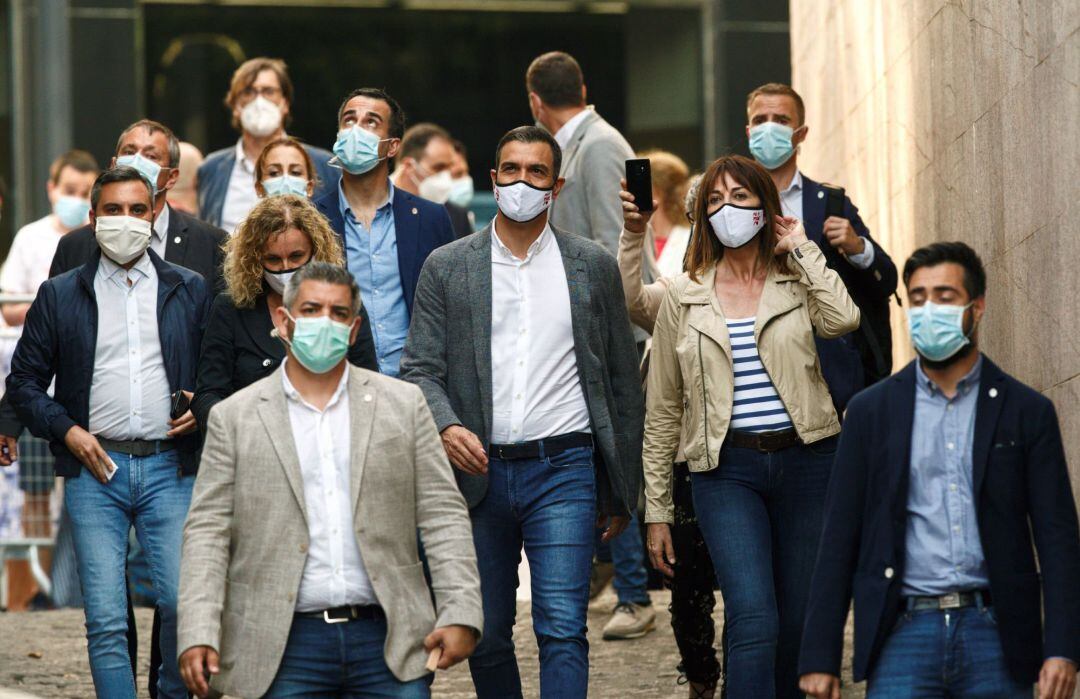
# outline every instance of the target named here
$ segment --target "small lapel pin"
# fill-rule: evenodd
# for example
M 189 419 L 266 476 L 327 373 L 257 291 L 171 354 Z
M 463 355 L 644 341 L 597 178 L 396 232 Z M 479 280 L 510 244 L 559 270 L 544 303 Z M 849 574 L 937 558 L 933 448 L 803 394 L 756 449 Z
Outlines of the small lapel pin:
M 174 238 L 174 244 L 180 244 L 181 242 L 181 238 L 178 236 Z
M 412 207 L 411 213 L 414 215 L 418 214 L 418 209 L 414 207 L 413 209 Z
M 365 394 L 364 397 L 364 401 L 367 402 L 371 402 L 372 400 L 372 396 L 369 394 Z
M 819 191 L 817 196 L 820 199 L 824 198 L 825 194 L 823 191 Z
M 991 388 L 988 393 L 990 398 L 996 398 L 998 394 L 998 390 L 995 388 Z
M 272 362 L 269 358 L 263 360 L 262 364 L 265 368 L 266 367 L 270 366 Z

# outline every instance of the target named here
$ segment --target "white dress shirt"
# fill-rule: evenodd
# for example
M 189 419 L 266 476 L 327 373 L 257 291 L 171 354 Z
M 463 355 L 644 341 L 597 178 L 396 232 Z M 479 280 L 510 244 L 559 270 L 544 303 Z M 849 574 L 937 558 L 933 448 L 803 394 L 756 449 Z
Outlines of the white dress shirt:
M 231 173 L 222 210 L 221 227 L 231 235 L 255 205 L 258 199 L 255 189 L 255 163 L 246 157 L 242 138 L 237 141 L 234 166 Z
M 281 372 L 293 436 L 301 469 L 309 537 L 309 546 L 295 609 L 300 612 L 318 611 L 340 606 L 378 604 L 361 557 L 354 529 L 351 495 L 350 412 L 348 391 L 349 369 L 347 364 L 338 387 L 325 409 L 321 411 L 305 401 L 290 382 L 283 362 Z
M 800 170 L 796 170 L 789 186 L 780 192 L 782 210 L 785 215 L 797 218 L 801 221 L 804 221 L 803 192 L 803 182 Z M 868 269 L 874 261 L 874 245 L 868 240 L 864 240 L 864 251 L 858 254 L 845 256 L 848 262 L 858 269 Z
M 130 270 L 125 270 L 102 254 L 94 280 L 98 325 L 89 402 L 89 432 L 113 440 L 166 439 L 170 409 L 170 388 L 164 364 L 159 335 L 157 307 L 158 281 L 157 273 L 148 255 L 143 254 Z
M 493 402 L 492 443 L 501 444 L 535 440 L 568 433 L 590 431 L 589 413 L 577 370 L 568 283 L 558 243 L 549 225 L 530 247 L 524 260 L 516 258 L 500 239 L 492 224 L 492 314 L 491 345 Z
M 162 207 L 162 210 L 155 219 L 152 228 L 153 234 L 151 238 L 150 246 L 158 256 L 164 260 L 167 243 L 168 228 L 170 219 L 170 206 L 167 204 Z
M 566 149 L 573 137 L 579 125 L 593 110 L 591 104 L 569 120 L 553 135 L 556 141 L 562 150 Z

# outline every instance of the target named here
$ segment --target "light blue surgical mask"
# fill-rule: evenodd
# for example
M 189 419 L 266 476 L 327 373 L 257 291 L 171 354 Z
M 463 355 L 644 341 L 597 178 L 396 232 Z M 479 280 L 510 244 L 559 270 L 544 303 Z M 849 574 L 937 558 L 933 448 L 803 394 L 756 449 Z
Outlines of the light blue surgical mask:
M 60 196 L 54 204 L 53 211 L 63 226 L 69 230 L 83 225 L 87 222 L 91 204 L 90 200 L 72 196 Z
M 158 178 L 162 169 L 160 165 L 144 157 L 140 153 L 132 155 L 117 156 L 116 161 L 116 165 L 130 167 L 134 168 L 148 180 L 152 189 L 152 194 L 155 198 L 158 193 Z
M 907 308 L 910 333 L 914 347 L 921 356 L 931 361 L 940 362 L 953 356 L 970 342 L 968 335 L 963 331 L 963 320 L 965 312 L 972 305 L 941 305 L 928 301 L 921 306 Z
M 356 175 L 361 175 L 373 169 L 385 157 L 380 157 L 378 153 L 379 144 L 384 140 L 391 139 L 380 139 L 377 135 L 358 126 L 353 125 L 340 130 L 332 150 L 336 157 L 331 160 L 331 165 L 339 166 L 351 174 Z
M 770 170 L 776 169 L 788 161 L 796 150 L 792 143 L 793 129 L 780 123 L 768 121 L 751 127 L 749 135 L 749 148 L 753 156 L 761 165 Z
M 308 181 L 301 177 L 289 175 L 282 175 L 277 177 L 263 179 L 261 184 L 267 196 L 273 196 L 289 194 L 295 195 L 307 198 Z
M 294 325 L 291 339 L 287 341 L 294 357 L 308 370 L 317 374 L 324 374 L 339 364 L 347 355 L 352 325 L 332 321 L 329 316 L 293 318 L 286 310 L 287 316 L 293 321 Z
M 462 208 L 467 208 L 472 201 L 474 194 L 474 186 L 473 179 L 468 174 L 461 177 L 453 179 L 448 201 L 452 204 Z

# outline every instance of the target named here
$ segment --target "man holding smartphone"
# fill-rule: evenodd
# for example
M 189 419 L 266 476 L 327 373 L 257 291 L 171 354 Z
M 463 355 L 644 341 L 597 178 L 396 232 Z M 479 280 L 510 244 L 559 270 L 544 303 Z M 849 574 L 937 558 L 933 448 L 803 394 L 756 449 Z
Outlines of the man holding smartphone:
M 898 278 L 896 267 L 884 249 L 873 241 L 856 208 L 841 189 L 821 184 L 803 175 L 798 168 L 798 146 L 805 141 L 808 131 L 802 97 L 789 86 L 779 83 L 769 83 L 752 90 L 747 99 L 747 133 L 750 151 L 754 158 L 769 171 L 779 191 L 784 214 L 802 219 L 808 237 L 821 247 L 829 267 L 838 273 L 861 312 L 860 328 L 849 335 L 831 340 L 816 340 L 823 373 L 838 412 L 841 416 L 853 394 L 891 374 L 891 334 L 889 320 L 889 301 L 896 291 Z
M 151 249 L 153 210 L 151 183 L 137 169 L 121 166 L 102 173 L 92 187 L 90 219 L 98 246 L 84 265 L 44 282 L 27 315 L 22 338 L 14 354 L 6 389 L 19 418 L 38 437 L 50 439 L 57 475 L 65 478 L 65 507 L 70 516 L 84 600 L 91 671 L 98 697 L 135 699 L 135 681 L 128 653 L 125 566 L 130 528 L 134 526 L 145 549 L 161 618 L 159 697 L 187 697 L 176 662 L 176 610 L 182 528 L 190 501 L 199 445 L 195 420 L 189 410 L 177 418 L 170 417 L 175 392 L 193 389 L 201 339 L 210 298 L 202 276 L 163 260 Z M 55 376 L 54 397 L 47 391 Z

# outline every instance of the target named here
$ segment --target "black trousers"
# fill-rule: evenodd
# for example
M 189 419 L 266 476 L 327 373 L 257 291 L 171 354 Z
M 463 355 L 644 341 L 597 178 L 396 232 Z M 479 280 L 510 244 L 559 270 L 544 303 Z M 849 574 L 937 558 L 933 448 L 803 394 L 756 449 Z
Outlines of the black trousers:
M 721 669 L 714 646 L 715 628 L 712 616 L 716 600 L 715 596 L 716 578 L 708 549 L 698 527 L 692 499 L 689 471 L 685 462 L 674 464 L 673 480 L 674 524 L 671 529 L 675 559 L 674 576 L 670 581 L 671 603 L 669 608 L 674 635 L 681 657 L 681 670 L 690 682 L 715 686 L 721 675 Z

